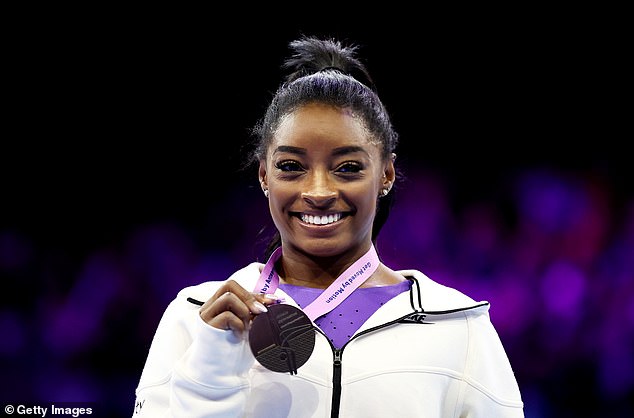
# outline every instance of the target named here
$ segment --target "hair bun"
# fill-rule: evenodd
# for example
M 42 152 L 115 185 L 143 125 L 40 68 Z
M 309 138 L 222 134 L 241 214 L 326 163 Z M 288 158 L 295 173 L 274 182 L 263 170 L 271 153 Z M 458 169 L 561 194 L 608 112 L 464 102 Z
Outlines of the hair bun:
M 353 77 L 373 90 L 375 90 L 374 84 L 365 66 L 357 57 L 358 45 L 350 44 L 345 46 L 339 41 L 332 39 L 324 39 L 305 35 L 289 43 L 292 54 L 284 63 L 282 69 L 290 71 L 284 81 L 291 82 L 299 78 L 322 71 L 338 71 L 346 75 Z

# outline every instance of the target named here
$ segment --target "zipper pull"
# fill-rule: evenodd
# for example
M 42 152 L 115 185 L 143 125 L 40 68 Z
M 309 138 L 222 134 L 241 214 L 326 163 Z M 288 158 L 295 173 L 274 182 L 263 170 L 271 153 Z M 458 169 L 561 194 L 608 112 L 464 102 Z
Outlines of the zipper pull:
M 335 350 L 334 351 L 334 365 L 339 367 L 340 365 L 341 367 L 341 354 L 342 354 L 341 350 L 337 349 Z

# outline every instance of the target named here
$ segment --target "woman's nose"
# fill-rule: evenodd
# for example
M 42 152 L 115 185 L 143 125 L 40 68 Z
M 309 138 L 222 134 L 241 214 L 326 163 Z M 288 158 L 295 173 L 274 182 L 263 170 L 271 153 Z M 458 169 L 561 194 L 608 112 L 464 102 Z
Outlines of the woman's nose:
M 316 173 L 311 175 L 306 183 L 306 187 L 301 195 L 304 200 L 316 206 L 324 206 L 334 201 L 337 196 L 337 192 L 332 181 L 329 180 L 327 173 Z

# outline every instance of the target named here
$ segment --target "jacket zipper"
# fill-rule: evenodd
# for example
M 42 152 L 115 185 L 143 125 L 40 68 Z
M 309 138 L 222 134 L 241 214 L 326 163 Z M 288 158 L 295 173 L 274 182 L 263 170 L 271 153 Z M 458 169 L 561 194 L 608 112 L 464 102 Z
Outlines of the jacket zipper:
M 401 318 L 400 319 L 388 322 L 379 326 L 368 329 L 359 333 L 354 336 L 345 344 L 340 349 L 336 349 L 330 340 L 321 329 L 315 327 L 316 330 L 324 336 L 329 343 L 333 352 L 333 388 L 331 410 L 331 418 L 338 418 L 339 414 L 341 395 L 341 382 L 342 360 L 342 354 L 347 344 L 360 336 L 392 325 L 399 322 Z
M 339 416 L 339 412 L 341 396 L 341 361 L 342 349 L 334 349 L 333 372 L 333 390 L 332 399 L 331 418 L 336 418 Z
M 338 418 L 339 414 L 341 395 L 342 354 L 346 346 L 353 340 L 361 336 L 377 330 L 383 328 L 390 326 L 399 322 L 410 314 L 403 316 L 403 317 L 363 331 L 355 335 L 339 349 L 336 349 L 330 340 L 322 330 L 317 327 L 314 328 L 324 336 L 329 343 L 333 352 L 333 388 L 331 408 L 331 418 Z M 414 312 L 422 312 L 420 300 L 420 289 L 417 293 L 418 297 L 418 309 L 414 303 L 414 292 L 413 287 L 410 291 L 410 301 Z M 415 283 L 419 290 L 418 282 L 414 277 L 407 279 L 414 283 Z

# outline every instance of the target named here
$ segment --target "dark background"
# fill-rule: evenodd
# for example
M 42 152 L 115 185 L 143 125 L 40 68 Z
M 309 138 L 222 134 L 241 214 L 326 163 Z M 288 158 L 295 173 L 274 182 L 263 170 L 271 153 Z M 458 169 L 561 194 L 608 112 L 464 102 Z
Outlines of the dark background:
M 0 271 L 5 289 L 0 297 L 2 396 L 3 403 L 90 402 L 105 416 L 130 416 L 133 409 L 134 391 L 151 338 L 165 306 L 182 286 L 221 278 L 258 257 L 270 226 L 254 169 L 241 170 L 250 129 L 263 112 L 279 81 L 288 42 L 302 33 L 329 36 L 357 43 L 401 138 L 397 161 L 405 173 L 400 207 L 386 226 L 384 256 L 396 268 L 417 268 L 478 298 L 492 301 L 492 314 L 523 390 L 527 417 L 629 416 L 633 409 L 633 358 L 634 198 L 629 148 L 631 129 L 624 124 L 631 95 L 624 31 L 615 12 L 578 11 L 448 11 L 396 18 L 377 10 L 378 22 L 357 16 L 306 20 L 278 16 L 258 21 L 206 11 L 36 10 L 8 13 L 4 53 L 4 130 L 1 148 Z M 431 190 L 441 195 L 448 227 L 434 236 L 421 220 L 438 201 L 428 197 Z M 596 244 L 583 257 L 535 244 L 540 236 L 544 244 L 555 238 Z M 596 199 L 596 228 L 568 224 L 583 199 Z M 499 243 L 484 262 L 474 262 L 471 250 L 485 247 L 486 227 L 498 224 Z M 520 248 L 527 241 L 544 251 L 528 273 L 518 254 L 505 251 L 505 245 Z M 579 274 L 561 282 L 550 267 L 563 260 Z M 538 287 L 563 294 L 552 300 L 535 295 L 530 279 L 543 278 Z M 413 232 L 439 239 L 425 244 L 406 237 Z M 521 302 L 521 315 L 510 307 L 509 294 Z M 532 216 L 552 222 L 542 229 Z M 575 195 L 555 208 L 551 201 Z M 570 284 L 577 298 L 566 303 Z M 470 216 L 484 221 L 467 227 Z

